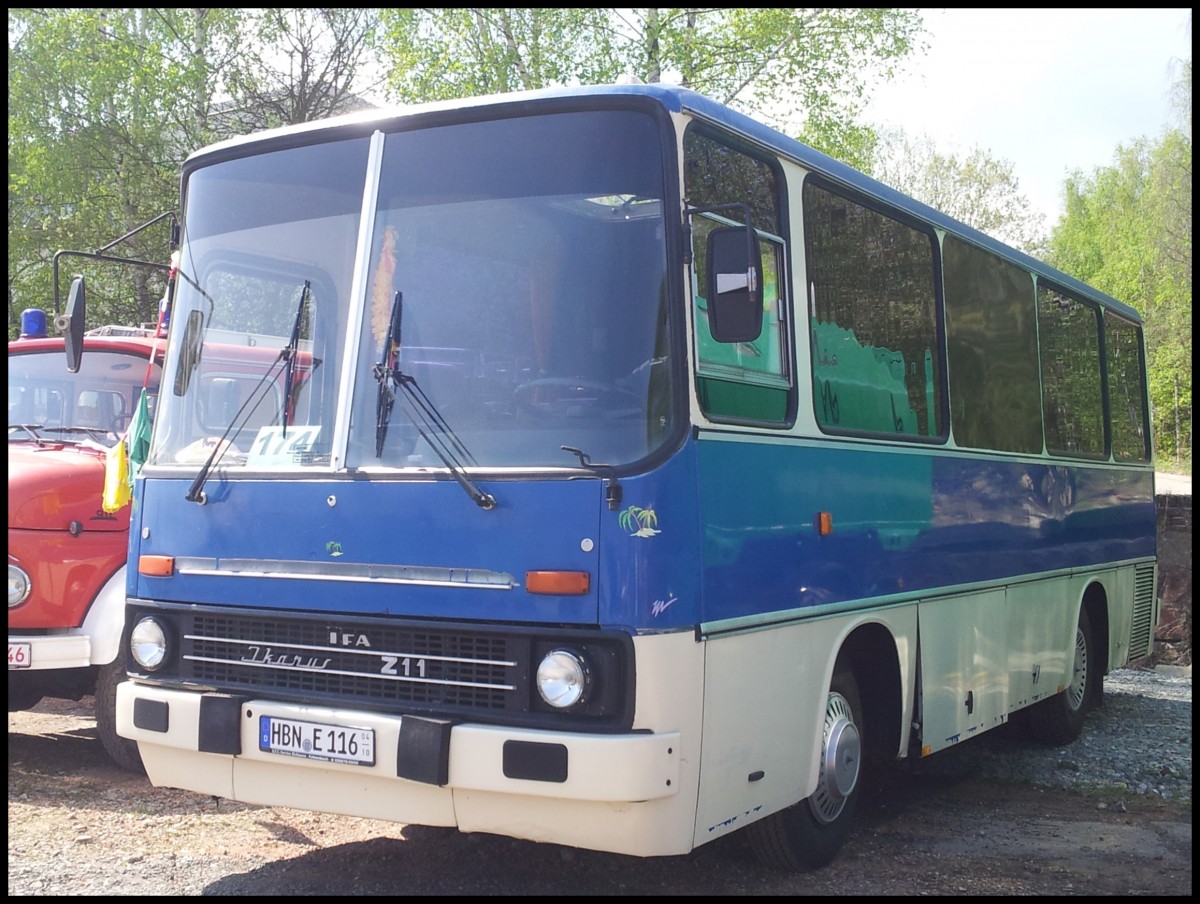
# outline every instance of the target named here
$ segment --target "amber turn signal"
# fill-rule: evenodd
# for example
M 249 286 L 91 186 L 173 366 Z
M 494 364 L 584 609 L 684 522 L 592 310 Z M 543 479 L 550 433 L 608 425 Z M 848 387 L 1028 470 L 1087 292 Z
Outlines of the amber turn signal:
M 528 571 L 525 575 L 525 587 L 528 592 L 538 594 L 561 595 L 586 595 L 590 588 L 590 576 L 588 572 L 568 571 Z
M 143 555 L 139 557 L 138 569 L 140 574 L 150 576 L 169 576 L 173 574 L 174 566 L 174 557 L 158 555 Z

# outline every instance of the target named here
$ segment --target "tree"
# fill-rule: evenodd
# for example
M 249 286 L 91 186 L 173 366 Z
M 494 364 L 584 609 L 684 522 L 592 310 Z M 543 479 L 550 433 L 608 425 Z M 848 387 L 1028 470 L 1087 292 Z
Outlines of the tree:
M 82 9 L 18 9 L 9 11 L 9 335 L 13 335 L 20 308 L 52 306 L 52 257 L 57 249 L 97 250 L 177 204 L 179 162 L 186 150 L 207 137 L 202 111 L 210 106 L 213 73 L 222 67 L 219 35 L 227 32 L 228 14 L 213 10 Z M 90 322 L 134 323 L 154 319 L 163 282 L 146 270 L 105 266 L 64 259 L 71 272 L 82 269 L 89 277 Z M 111 253 L 166 264 L 168 246 L 166 226 L 133 237 Z
M 880 135 L 871 164 L 871 172 L 882 182 L 997 239 L 1039 257 L 1045 246 L 1044 218 L 1022 193 L 1012 162 L 995 159 L 980 147 L 973 147 L 964 158 L 939 152 L 928 135 L 912 140 L 900 130 Z
M 21 308 L 52 306 L 52 257 L 59 248 L 94 251 L 178 204 L 179 166 L 188 153 L 213 141 L 264 127 L 319 118 L 354 108 L 353 83 L 364 82 L 376 22 L 373 10 L 200 9 L 15 9 L 9 11 L 9 334 L 15 336 Z M 155 319 L 163 282 L 149 272 L 64 258 L 72 272 L 82 270 L 89 279 L 89 327 L 103 322 L 136 323 Z M 111 252 L 166 264 L 166 225 L 133 237 Z
M 316 120 L 370 105 L 361 98 L 361 92 L 379 86 L 365 75 L 373 59 L 373 39 L 378 26 L 378 9 L 365 8 L 312 9 L 307 8 L 245 10 L 239 25 L 244 52 L 226 76 L 226 88 L 234 99 L 218 107 L 219 119 L 240 133 Z
M 921 48 L 922 20 L 917 10 L 889 9 L 710 9 L 384 9 L 380 47 L 391 96 L 405 103 L 573 84 L 609 83 L 630 75 L 650 84 L 670 79 L 760 118 L 849 163 L 862 166 L 874 137 L 870 129 L 856 123 L 871 85 L 891 76 L 905 57 Z
M 1155 447 L 1162 466 L 1190 470 L 1192 441 L 1191 368 L 1191 144 L 1190 131 L 1171 130 L 1155 141 L 1144 139 L 1118 149 L 1113 164 L 1086 175 L 1077 171 L 1066 180 L 1066 212 L 1051 237 L 1051 261 L 1060 268 L 1136 308 L 1144 318 Z
M 606 9 L 412 9 L 388 8 L 381 11 L 380 56 L 386 69 L 389 95 L 402 102 L 430 101 L 538 88 L 575 81 L 608 80 L 615 64 L 616 38 Z
M 1170 90 L 1175 122 L 1156 140 L 1145 139 L 1117 149 L 1112 167 L 1099 168 L 1089 176 L 1075 171 L 1066 184 L 1067 212 L 1051 239 L 1055 263 L 1074 275 L 1091 282 L 1136 308 L 1144 317 L 1155 448 L 1160 467 L 1190 473 L 1192 453 L 1192 177 L 1192 63 L 1190 58 L 1178 62 L 1178 75 Z

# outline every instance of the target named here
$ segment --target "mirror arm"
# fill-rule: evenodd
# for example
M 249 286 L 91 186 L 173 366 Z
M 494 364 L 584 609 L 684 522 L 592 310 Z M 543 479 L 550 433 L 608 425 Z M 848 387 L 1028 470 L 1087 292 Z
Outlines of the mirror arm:
M 61 313 L 59 273 L 59 263 L 60 257 L 68 256 L 85 258 L 94 260 L 111 261 L 145 267 L 170 273 L 171 265 L 154 262 L 107 255 L 97 252 L 85 252 L 65 250 L 59 250 L 53 255 L 52 264 L 54 308 L 56 314 Z
M 730 203 L 700 207 L 687 207 L 685 213 L 689 218 L 695 215 L 705 213 L 712 213 L 731 210 L 741 211 L 743 224 L 747 228 L 748 236 L 747 245 L 750 259 L 753 259 L 753 243 L 750 237 L 754 232 L 749 206 L 744 202 L 732 202 Z
M 749 206 L 744 202 L 730 202 L 730 203 L 700 207 L 687 207 L 685 211 L 688 218 L 698 214 L 732 210 L 740 211 L 746 232 L 747 258 L 751 265 L 747 274 L 748 284 L 751 291 L 757 290 L 753 262 L 755 257 L 754 248 L 754 242 L 755 230 L 753 226 Z M 689 249 L 691 245 L 689 234 L 685 247 Z M 687 255 L 690 263 L 690 249 Z
M 170 245 L 172 250 L 178 247 L 180 235 L 179 221 L 174 211 L 167 211 L 128 232 L 91 253 L 78 251 L 60 250 L 55 253 L 52 261 L 54 310 L 56 314 L 61 313 L 59 274 L 59 256 L 70 256 L 129 264 L 169 272 L 171 266 L 148 261 L 110 255 L 104 253 L 138 233 L 166 219 L 170 218 Z

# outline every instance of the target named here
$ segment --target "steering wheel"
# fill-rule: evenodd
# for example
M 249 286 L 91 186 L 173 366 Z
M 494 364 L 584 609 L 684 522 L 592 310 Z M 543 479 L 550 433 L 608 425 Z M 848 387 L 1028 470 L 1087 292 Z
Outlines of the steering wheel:
M 594 416 L 611 418 L 640 413 L 644 410 L 644 401 L 636 394 L 618 386 L 588 379 L 567 377 L 548 377 L 533 380 L 515 387 L 513 399 L 519 408 L 541 417 L 585 417 Z
M 112 420 L 109 427 L 109 431 L 118 436 L 121 436 L 131 421 L 133 416 L 132 412 L 125 414 L 118 414 Z

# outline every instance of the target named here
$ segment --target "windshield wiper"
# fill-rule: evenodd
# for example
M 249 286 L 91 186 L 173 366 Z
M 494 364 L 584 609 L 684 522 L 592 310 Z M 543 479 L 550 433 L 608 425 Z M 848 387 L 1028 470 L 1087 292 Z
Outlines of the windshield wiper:
M 83 434 L 96 442 L 100 438 L 105 438 L 112 432 L 98 427 L 70 426 L 66 425 L 56 426 L 43 425 L 37 426 L 21 424 L 17 425 L 10 425 L 10 429 L 19 428 L 24 430 L 40 441 L 45 440 L 39 431 L 46 433 Z
M 293 323 L 289 343 L 280 354 L 286 354 L 284 397 L 283 409 L 281 417 L 282 423 L 282 436 L 286 437 L 286 432 L 289 420 L 289 411 L 291 407 L 294 372 L 294 363 L 297 355 L 300 338 L 300 334 L 306 302 L 309 297 L 311 284 L 310 280 L 305 280 L 300 295 L 299 303 Z
M 576 455 L 582 467 L 605 479 L 605 496 L 609 509 L 614 511 L 619 507 L 623 492 L 615 472 L 615 466 L 592 462 L 589 454 L 577 448 L 561 444 L 560 449 Z
M 392 382 L 392 377 L 399 350 L 401 331 L 402 303 L 402 292 L 396 291 L 394 298 L 388 328 L 382 351 L 382 360 L 374 366 L 374 375 L 379 384 L 377 395 L 376 457 L 381 457 L 387 434 L 391 414 L 394 404 L 395 394 Z
M 274 377 L 280 364 L 285 365 L 288 395 L 284 400 L 281 418 L 285 433 L 287 424 L 287 407 L 290 400 L 291 366 L 296 353 L 299 340 L 299 332 L 304 306 L 310 287 L 310 281 L 305 280 L 300 296 L 300 300 L 288 344 L 284 346 L 237 411 L 217 442 L 205 463 L 193 481 L 185 498 L 189 501 L 204 505 L 207 500 L 203 488 L 212 469 L 232 444 L 225 441 L 235 426 L 239 429 L 267 396 L 269 392 L 269 380 Z
M 480 489 L 465 472 L 464 462 L 473 465 L 478 464 L 413 377 L 402 372 L 399 367 L 402 324 L 402 293 L 398 290 L 394 297 L 388 330 L 383 347 L 382 360 L 374 366 L 374 374 L 379 384 L 377 400 L 376 457 L 381 457 L 387 434 L 389 421 L 398 389 L 402 391 L 410 414 L 410 420 L 420 436 L 438 456 L 454 478 L 478 506 L 486 510 L 494 508 L 496 504 L 494 497 Z
M 47 444 L 43 439 L 39 433 L 39 425 L 25 424 L 9 424 L 9 441 L 18 440 L 24 438 L 19 436 L 14 436 L 13 431 L 22 431 L 38 445 L 43 446 Z

